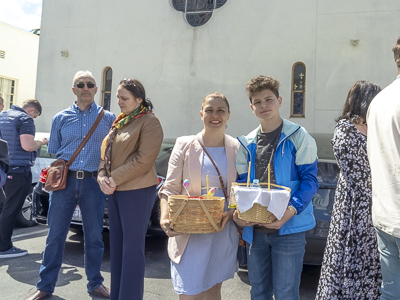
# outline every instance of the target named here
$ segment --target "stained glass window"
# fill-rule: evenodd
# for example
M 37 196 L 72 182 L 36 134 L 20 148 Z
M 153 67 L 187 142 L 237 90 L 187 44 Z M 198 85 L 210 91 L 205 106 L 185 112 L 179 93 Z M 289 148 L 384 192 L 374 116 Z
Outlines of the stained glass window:
M 112 70 L 110 67 L 106 67 L 103 73 L 103 79 L 102 98 L 102 105 L 106 110 L 110 110 L 111 102 L 111 98 L 112 78 Z
M 200 26 L 205 24 L 211 17 L 214 9 L 222 7 L 228 0 L 170 0 L 170 4 L 177 10 L 182 12 L 184 16 L 185 21 L 190 25 L 194 27 Z
M 306 69 L 304 63 L 298 62 L 293 65 L 292 74 L 292 84 L 291 91 L 292 89 L 291 98 L 291 117 L 305 117 L 305 93 L 306 73 Z

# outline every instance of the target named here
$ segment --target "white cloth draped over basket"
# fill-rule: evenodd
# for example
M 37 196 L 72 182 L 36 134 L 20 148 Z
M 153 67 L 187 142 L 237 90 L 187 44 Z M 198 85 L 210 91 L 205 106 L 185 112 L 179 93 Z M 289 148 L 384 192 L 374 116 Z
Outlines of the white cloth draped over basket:
M 286 211 L 291 194 L 288 190 L 275 189 L 259 188 L 256 189 L 248 188 L 245 186 L 235 186 L 233 188 L 235 193 L 237 205 L 239 209 L 240 213 L 243 213 L 251 208 L 253 204 L 257 203 L 265 207 L 280 220 L 285 212 Z

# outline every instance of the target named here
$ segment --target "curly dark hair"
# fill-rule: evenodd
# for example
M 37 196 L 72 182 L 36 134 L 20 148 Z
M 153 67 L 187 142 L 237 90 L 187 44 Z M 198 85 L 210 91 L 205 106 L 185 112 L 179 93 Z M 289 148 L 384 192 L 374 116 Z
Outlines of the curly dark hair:
M 341 119 L 346 119 L 351 121 L 356 124 L 360 123 L 362 118 L 366 121 L 366 115 L 370 104 L 374 97 L 381 91 L 381 87 L 375 83 L 369 82 L 370 81 L 361 80 L 354 83 L 350 89 L 341 115 L 336 121 L 338 121 Z
M 248 98 L 249 96 L 250 103 L 252 103 L 252 98 L 255 94 L 267 89 L 272 91 L 277 98 L 279 98 L 279 90 L 280 82 L 276 79 L 272 77 L 268 76 L 261 75 L 257 75 L 249 80 L 246 85 L 246 91 Z

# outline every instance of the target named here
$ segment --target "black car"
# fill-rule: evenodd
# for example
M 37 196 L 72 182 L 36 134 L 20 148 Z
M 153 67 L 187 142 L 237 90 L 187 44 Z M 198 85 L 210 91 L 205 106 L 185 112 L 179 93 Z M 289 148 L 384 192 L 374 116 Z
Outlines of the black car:
M 39 224 L 47 224 L 47 216 L 49 205 L 49 194 L 44 188 L 45 177 L 42 174 L 32 193 L 32 217 L 35 222 Z M 157 188 L 157 192 L 164 182 L 167 171 L 169 158 L 175 142 L 173 139 L 165 139 L 163 142 L 155 163 L 159 181 Z M 154 234 L 163 233 L 163 232 L 159 225 L 160 212 L 158 195 L 156 197 L 148 228 L 148 234 Z M 72 217 L 71 228 L 81 228 L 82 224 L 82 215 L 78 204 Z M 108 228 L 108 212 L 107 201 L 104 216 L 104 228 Z

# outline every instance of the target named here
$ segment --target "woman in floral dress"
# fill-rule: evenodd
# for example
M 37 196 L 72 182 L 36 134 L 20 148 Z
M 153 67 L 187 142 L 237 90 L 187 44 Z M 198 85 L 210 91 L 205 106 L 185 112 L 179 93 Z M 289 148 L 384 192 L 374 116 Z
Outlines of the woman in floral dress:
M 367 81 L 358 81 L 350 88 L 342 114 L 338 119 L 332 142 L 334 154 L 340 169 L 340 173 L 336 191 L 333 210 L 323 261 L 316 299 L 379 299 L 380 294 L 381 274 L 376 235 L 372 222 L 371 211 L 371 177 L 367 154 L 366 136 L 367 132 L 366 115 L 370 102 L 381 89 L 378 85 Z

